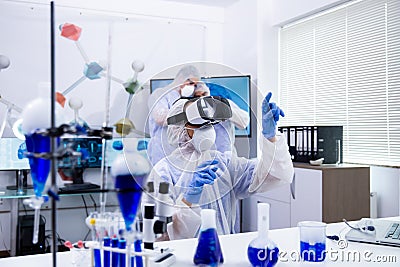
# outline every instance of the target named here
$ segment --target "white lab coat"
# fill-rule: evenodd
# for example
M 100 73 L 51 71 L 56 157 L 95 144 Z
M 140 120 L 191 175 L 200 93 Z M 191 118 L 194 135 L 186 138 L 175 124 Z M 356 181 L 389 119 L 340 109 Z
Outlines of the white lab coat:
M 195 237 L 198 233 L 201 221 L 200 214 L 200 208 L 207 208 L 217 210 L 217 230 L 219 234 L 228 234 L 237 232 L 237 200 L 248 197 L 252 194 L 267 191 L 292 181 L 294 171 L 287 145 L 285 140 L 282 136 L 276 135 L 277 141 L 272 143 L 261 135 L 260 142 L 262 154 L 256 159 L 251 160 L 239 157 L 229 152 L 222 153 L 216 150 L 201 154 L 195 151 L 189 152 L 177 149 L 173 153 L 156 164 L 149 176 L 149 181 L 154 181 L 155 189 L 157 193 L 159 183 L 163 181 L 170 183 L 170 195 L 174 204 L 173 221 L 167 226 L 170 240 Z M 205 185 L 198 205 L 188 206 L 181 201 L 193 176 L 193 172 L 197 166 L 206 160 L 218 159 L 219 163 L 217 174 L 217 178 L 212 185 Z

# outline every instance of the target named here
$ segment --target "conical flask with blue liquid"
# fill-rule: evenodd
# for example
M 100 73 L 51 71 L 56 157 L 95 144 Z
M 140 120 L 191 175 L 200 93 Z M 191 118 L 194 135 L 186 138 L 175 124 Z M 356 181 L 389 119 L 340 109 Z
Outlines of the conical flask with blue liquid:
M 248 258 L 253 267 L 272 267 L 277 263 L 279 254 L 279 249 L 273 241 L 269 239 L 268 235 L 269 227 L 269 213 L 270 205 L 267 203 L 258 203 L 257 207 L 258 217 L 258 236 L 253 240 L 249 243 L 247 254 L 248 254 Z
M 31 156 L 28 157 L 31 171 L 31 175 L 35 194 L 37 197 L 41 197 L 46 183 L 47 178 L 49 174 L 51 161 L 47 159 Z M 33 132 L 29 134 L 25 134 L 25 139 L 27 150 L 28 152 L 37 154 L 38 153 L 46 153 L 50 152 L 50 144 L 51 142 L 50 137 L 46 136 Z
M 41 197 L 50 170 L 51 160 L 37 157 L 33 154 L 46 153 L 50 152 L 51 137 L 38 133 L 38 130 L 42 131 L 50 127 L 50 99 L 43 97 L 39 97 L 28 103 L 28 104 L 24 109 L 21 116 L 22 118 L 22 130 L 25 136 L 27 151 L 30 153 L 28 157 L 30 166 L 33 185 L 35 194 L 37 197 Z
M 151 165 L 145 157 L 137 152 L 131 151 L 124 149 L 124 152 L 117 156 L 112 165 L 111 171 L 119 203 L 120 208 L 125 224 L 125 229 L 124 238 L 126 239 L 127 255 L 121 254 L 119 261 L 119 266 L 125 266 L 125 260 L 128 259 L 128 263 L 130 267 L 134 262 L 132 257 L 131 259 L 131 245 L 135 243 L 134 239 L 135 235 L 133 227 L 144 188 L 146 184 L 146 181 L 151 169 Z M 136 257 L 136 266 L 141 266 L 142 262 L 141 257 Z M 137 252 L 141 248 L 135 247 Z
M 201 209 L 201 225 L 197 248 L 193 260 L 195 265 L 210 266 L 218 266 L 219 264 L 224 262 L 223 256 L 217 232 L 216 227 L 216 211 L 211 209 Z
M 126 230 L 131 231 L 137 212 L 143 190 L 146 184 L 147 177 L 150 172 L 151 168 L 150 164 L 147 159 L 137 152 L 126 151 L 117 156 L 112 165 L 111 171 L 118 199 L 121 212 L 124 218 Z
M 38 131 L 43 131 L 50 127 L 50 107 L 51 103 L 49 98 L 39 97 L 28 103 L 28 104 L 24 109 L 21 116 L 22 118 L 22 123 L 21 127 L 26 139 L 26 145 L 31 173 L 35 196 L 24 200 L 24 203 L 28 205 L 35 210 L 34 221 L 33 242 L 35 245 L 38 241 L 40 211 L 41 205 L 47 200 L 42 195 L 50 171 L 51 161 L 47 159 L 36 156 L 41 153 L 50 153 L 51 137 L 40 134 Z M 49 85 L 45 83 L 39 85 L 42 92 L 49 91 Z

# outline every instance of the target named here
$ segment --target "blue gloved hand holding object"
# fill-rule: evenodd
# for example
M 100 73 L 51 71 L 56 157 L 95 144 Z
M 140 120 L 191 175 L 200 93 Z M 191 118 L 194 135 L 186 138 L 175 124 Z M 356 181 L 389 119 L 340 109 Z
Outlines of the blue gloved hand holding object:
M 269 92 L 263 101 L 262 106 L 262 125 L 263 129 L 262 132 L 265 138 L 269 139 L 274 137 L 276 134 L 276 126 L 280 116 L 284 117 L 285 115 L 283 111 L 274 102 L 270 102 L 270 101 L 272 94 L 273 93 Z
M 216 159 L 211 161 L 206 161 L 198 166 L 194 174 L 191 182 L 189 183 L 187 192 L 184 194 L 184 198 L 191 203 L 198 203 L 204 186 L 206 184 L 212 184 L 217 177 L 217 169 L 218 169 L 215 165 L 219 163 Z

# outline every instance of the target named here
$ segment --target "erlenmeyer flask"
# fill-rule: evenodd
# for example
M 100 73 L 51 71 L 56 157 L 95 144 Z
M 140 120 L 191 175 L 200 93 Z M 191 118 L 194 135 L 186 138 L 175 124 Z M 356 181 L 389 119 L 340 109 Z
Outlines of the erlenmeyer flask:
M 138 153 L 132 152 L 125 152 L 119 155 L 113 162 L 111 171 L 117 193 L 121 212 L 124 218 L 126 228 L 127 232 L 131 230 L 136 216 L 138 207 L 140 203 L 140 199 L 149 173 L 151 168 L 149 162 L 143 156 Z
M 21 116 L 22 120 L 21 128 L 26 138 L 26 145 L 28 153 L 46 153 L 50 152 L 50 148 L 51 138 L 37 133 L 39 130 L 43 131 L 51 126 L 50 120 L 51 102 L 49 98 L 45 96 L 50 90 L 50 83 L 39 83 L 39 97 L 33 100 L 24 108 Z M 32 178 L 35 194 L 37 197 L 41 197 L 50 169 L 51 160 L 34 157 L 32 154 L 28 156 L 30 165 Z
M 201 227 L 196 252 L 194 258 L 194 264 L 199 265 L 216 266 L 224 261 L 220 244 L 216 228 L 216 211 L 211 209 L 201 209 Z

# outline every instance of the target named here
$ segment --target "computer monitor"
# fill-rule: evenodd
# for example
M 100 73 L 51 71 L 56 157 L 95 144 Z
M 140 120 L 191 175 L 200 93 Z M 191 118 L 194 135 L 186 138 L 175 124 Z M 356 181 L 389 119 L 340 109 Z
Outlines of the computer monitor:
M 28 159 L 24 157 L 24 153 L 26 150 L 25 141 L 21 140 L 17 138 L 0 138 L 0 171 L 15 171 L 16 177 L 15 184 L 6 186 L 7 189 L 11 190 L 15 190 L 19 188 L 25 189 L 32 188 L 32 185 L 28 185 L 27 178 L 30 167 Z
M 25 141 L 21 140 L 17 138 L 0 138 L 0 171 L 23 170 L 29 170 L 30 168 L 28 159 L 23 157 L 23 153 L 25 149 Z
M 98 188 L 100 186 L 89 183 L 85 183 L 83 179 L 83 174 L 86 168 L 100 168 L 102 160 L 102 138 L 79 136 L 69 136 L 59 138 L 58 151 L 62 151 L 68 155 L 57 161 L 57 171 L 63 181 L 72 181 L 72 184 L 68 183 L 63 187 L 59 188 L 61 192 L 74 191 L 79 191 Z M 77 151 L 81 155 L 74 155 Z
M 235 128 L 235 137 L 251 137 L 251 123 L 252 125 L 251 117 L 252 119 L 250 106 L 251 100 L 251 75 L 239 75 L 237 76 L 227 76 L 205 77 L 200 79 L 209 86 L 210 90 L 210 94 L 213 96 L 221 96 L 230 99 L 235 103 L 242 109 L 248 113 L 250 123 L 245 129 L 241 129 Z M 167 78 L 163 79 L 150 79 L 150 91 L 153 92 L 159 88 L 165 87 L 174 80 L 171 78 Z
M 100 170 L 102 162 L 102 153 L 103 143 L 102 139 L 97 137 L 77 136 L 60 137 L 59 145 L 59 149 L 63 148 L 71 151 L 72 152 L 80 152 L 82 155 L 66 157 L 57 161 L 58 172 L 62 179 L 68 181 L 72 181 L 72 183 L 66 183 L 65 186 L 60 188 L 60 192 L 82 191 L 94 189 L 98 189 L 100 186 L 93 184 L 84 182 L 83 175 L 84 170 L 90 168 L 96 168 Z M 114 160 L 122 151 L 115 148 L 116 147 L 120 147 L 120 145 L 113 145 L 118 142 L 122 143 L 122 138 L 114 138 L 111 140 L 106 140 L 106 168 L 111 167 Z M 137 139 L 137 149 L 144 150 L 148 147 L 142 144 L 147 141 Z

